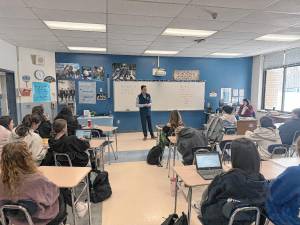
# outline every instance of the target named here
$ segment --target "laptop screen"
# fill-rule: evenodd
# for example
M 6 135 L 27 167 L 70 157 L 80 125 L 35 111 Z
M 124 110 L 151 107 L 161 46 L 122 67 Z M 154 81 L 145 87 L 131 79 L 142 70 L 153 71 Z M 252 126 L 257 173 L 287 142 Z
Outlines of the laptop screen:
M 218 168 L 222 168 L 219 155 L 216 151 L 215 153 L 197 153 L 196 156 L 196 166 L 198 170 Z
M 91 130 L 76 130 L 76 134 L 77 138 L 82 139 L 91 139 Z

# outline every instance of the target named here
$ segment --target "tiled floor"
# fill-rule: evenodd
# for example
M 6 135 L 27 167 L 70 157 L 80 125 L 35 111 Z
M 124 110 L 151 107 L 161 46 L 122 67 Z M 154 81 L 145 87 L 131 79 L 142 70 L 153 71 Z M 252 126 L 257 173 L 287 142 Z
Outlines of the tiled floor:
M 160 167 L 147 165 L 145 162 L 132 162 L 128 163 L 117 163 L 106 167 L 106 168 L 110 175 L 110 180 L 113 191 L 113 196 L 102 204 L 102 225 L 160 225 L 166 216 L 173 212 L 174 204 L 174 197 L 171 196 L 170 185 L 170 181 L 167 175 L 167 169 Z M 182 194 L 179 194 L 178 203 L 178 212 L 185 211 L 187 210 L 186 201 Z M 193 210 L 192 225 L 200 224 Z M 200 190 L 195 190 L 194 200 L 200 200 Z

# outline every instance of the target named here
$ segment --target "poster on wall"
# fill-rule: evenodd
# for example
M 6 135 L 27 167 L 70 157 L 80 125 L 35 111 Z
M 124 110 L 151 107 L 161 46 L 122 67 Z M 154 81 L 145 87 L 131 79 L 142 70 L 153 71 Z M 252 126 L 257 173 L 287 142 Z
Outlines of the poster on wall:
M 33 97 L 33 102 L 39 103 L 46 102 L 51 102 L 50 85 L 48 82 L 34 82 L 32 83 Z
M 75 93 L 76 95 L 75 88 L 75 81 L 69 80 L 58 80 L 58 93 L 57 91 L 58 97 L 58 104 L 65 104 L 74 103 L 75 101 Z
M 136 64 L 117 63 L 113 63 L 112 66 L 113 75 L 112 76 L 113 80 L 128 81 L 132 80 L 136 80 Z
M 89 82 L 81 81 L 78 83 L 79 97 L 79 104 L 96 104 L 96 82 Z
M 80 79 L 80 65 L 76 63 L 56 63 L 56 78 L 57 80 L 70 79 Z
M 104 81 L 104 67 L 102 66 L 96 66 L 92 67 L 86 66 L 82 66 L 82 73 L 81 78 L 85 80 L 93 80 Z
M 200 71 L 198 70 L 174 70 L 174 75 L 173 73 L 174 80 L 185 81 L 192 81 L 199 80 L 200 78 Z

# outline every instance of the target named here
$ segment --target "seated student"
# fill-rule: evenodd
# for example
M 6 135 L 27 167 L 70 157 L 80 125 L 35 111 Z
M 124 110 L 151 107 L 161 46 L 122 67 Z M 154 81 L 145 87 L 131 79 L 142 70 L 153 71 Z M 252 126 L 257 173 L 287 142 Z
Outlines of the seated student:
M 54 136 L 49 139 L 49 150 L 48 156 L 53 159 L 49 161 L 48 162 L 49 158 L 47 159 L 48 163 L 46 164 L 54 165 L 54 157 L 53 158 L 49 156 L 49 155 L 53 155 L 54 152 L 59 153 L 64 153 L 68 154 L 72 162 L 72 166 L 77 166 L 82 167 L 87 166 L 87 165 L 89 161 L 89 157 L 87 153 L 86 152 L 90 146 L 88 142 L 87 141 L 78 139 L 75 135 L 68 136 L 67 133 L 67 123 L 65 120 L 61 119 L 56 119 L 53 124 L 53 128 Z M 67 161 L 65 165 L 68 165 Z
M 8 143 L 9 137 L 11 133 L 12 129 L 13 131 L 14 124 L 13 119 L 8 116 L 4 116 L 0 117 L 0 157 L 1 159 L 1 154 L 3 146 Z
M 282 144 L 291 145 L 293 144 L 293 139 L 297 131 L 299 131 L 300 133 L 300 108 L 299 108 L 292 110 L 292 119 L 289 120 L 279 127 L 279 132 L 282 142 Z
M 56 117 L 55 120 L 58 119 L 63 119 L 67 121 L 68 129 L 68 135 L 75 135 L 76 130 L 81 128 L 81 127 L 78 122 L 77 118 L 74 117 L 72 112 L 71 108 L 66 106 L 67 107 L 63 107 Z
M 270 159 L 272 153 L 268 151 L 269 146 L 272 145 L 281 144 L 281 138 L 280 138 L 278 129 L 275 128 L 277 127 L 273 124 L 273 120 L 269 117 L 265 116 L 260 118 L 260 126 L 252 132 L 248 131 L 245 133 L 246 137 L 254 141 L 258 144 L 258 148 L 261 158 L 261 159 L 266 160 Z
M 17 142 L 13 143 L 10 143 L 4 146 L 0 163 L 1 167 L 0 192 L 0 206 L 7 204 L 15 204 L 21 200 L 27 210 L 34 203 L 37 207 L 31 215 L 34 224 L 45 225 L 58 225 L 64 218 L 66 214 L 64 201 L 59 197 L 60 193 L 58 188 L 39 172 L 26 143 L 24 142 Z M 21 218 L 10 218 L 12 223 L 16 225 L 26 225 L 27 223 Z
M 222 117 L 221 117 L 224 123 L 224 127 L 235 127 L 237 123 L 237 120 L 234 114 L 233 115 L 234 108 L 231 106 L 230 106 L 227 105 L 222 108 L 223 113 Z
M 216 177 L 208 187 L 206 191 L 203 193 L 201 207 L 201 215 L 199 217 L 204 225 L 228 225 L 228 218 L 223 215 L 223 206 L 227 203 L 227 199 L 233 199 L 245 202 L 245 201 L 256 202 L 258 206 L 263 205 L 265 201 L 266 189 L 266 180 L 260 173 L 260 159 L 259 154 L 255 145 L 250 139 L 243 138 L 232 141 L 231 152 L 231 156 L 232 170 L 229 171 Z M 243 225 L 252 224 L 250 223 L 243 223 Z
M 9 143 L 13 142 L 22 141 L 26 142 L 29 148 L 29 150 L 32 154 L 32 156 L 37 165 L 41 165 L 40 164 L 44 158 L 47 152 L 47 148 L 43 146 L 43 142 L 41 136 L 40 138 L 39 134 L 35 133 L 35 130 L 39 127 L 41 120 L 40 116 L 39 116 L 35 114 L 34 115 L 28 114 L 23 119 L 22 123 L 13 130 L 9 138 Z
M 276 179 L 271 182 L 269 186 L 266 203 L 266 209 L 268 218 L 276 225 L 300 225 L 300 217 L 299 213 L 300 207 L 300 180 L 298 179 L 300 175 L 300 166 L 294 166 L 288 168 Z M 299 156 L 300 154 L 300 137 L 297 140 L 297 150 Z
M 180 112 L 177 110 L 173 110 L 172 112 L 171 110 L 169 121 L 167 125 L 168 128 L 170 128 L 169 131 L 169 135 L 178 134 L 180 130 L 184 127 L 184 125 Z
M 40 116 L 41 120 L 41 122 L 37 130 L 39 134 L 42 138 L 49 138 L 51 134 L 52 127 L 51 123 L 47 117 L 44 113 L 44 109 L 42 105 L 38 106 L 36 106 L 32 108 L 32 114 L 36 114 Z
M 254 117 L 254 110 L 252 105 L 251 107 L 249 100 L 247 99 L 243 99 L 243 103 L 240 107 L 238 113 L 239 116 L 244 117 Z

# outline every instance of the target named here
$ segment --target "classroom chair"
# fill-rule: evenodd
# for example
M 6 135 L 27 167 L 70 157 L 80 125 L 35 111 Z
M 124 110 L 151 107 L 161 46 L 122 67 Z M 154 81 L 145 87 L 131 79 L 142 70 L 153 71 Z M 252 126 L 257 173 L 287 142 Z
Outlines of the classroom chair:
M 268 152 L 272 153 L 271 154 L 271 159 L 276 158 L 283 157 L 281 158 L 288 157 L 288 149 L 285 145 L 279 144 L 273 144 L 275 145 L 270 145 L 268 148 Z
M 222 150 L 221 159 L 222 163 L 229 162 L 231 161 L 231 147 L 232 141 L 222 141 L 220 144 L 221 152 Z
M 300 139 L 300 130 L 296 131 L 294 134 L 293 141 L 291 146 L 289 146 L 290 157 L 293 157 L 296 151 L 296 142 L 299 137 Z
M 261 212 L 259 208 L 258 207 L 249 206 L 245 207 L 241 207 L 234 210 L 230 217 L 228 225 L 233 225 L 237 219 L 238 222 L 238 216 L 242 213 L 255 213 L 256 216 L 255 225 L 259 225 L 260 223 Z
M 25 221 L 29 224 L 27 225 L 34 225 L 31 216 L 25 207 L 17 205 L 5 205 L 0 208 L 0 213 L 1 221 L 2 225 L 7 225 L 11 224 L 8 219 L 13 217 L 18 220 L 22 221 L 27 220 Z
M 72 167 L 72 162 L 69 155 L 65 153 L 54 153 L 54 156 L 55 166 L 67 166 Z

